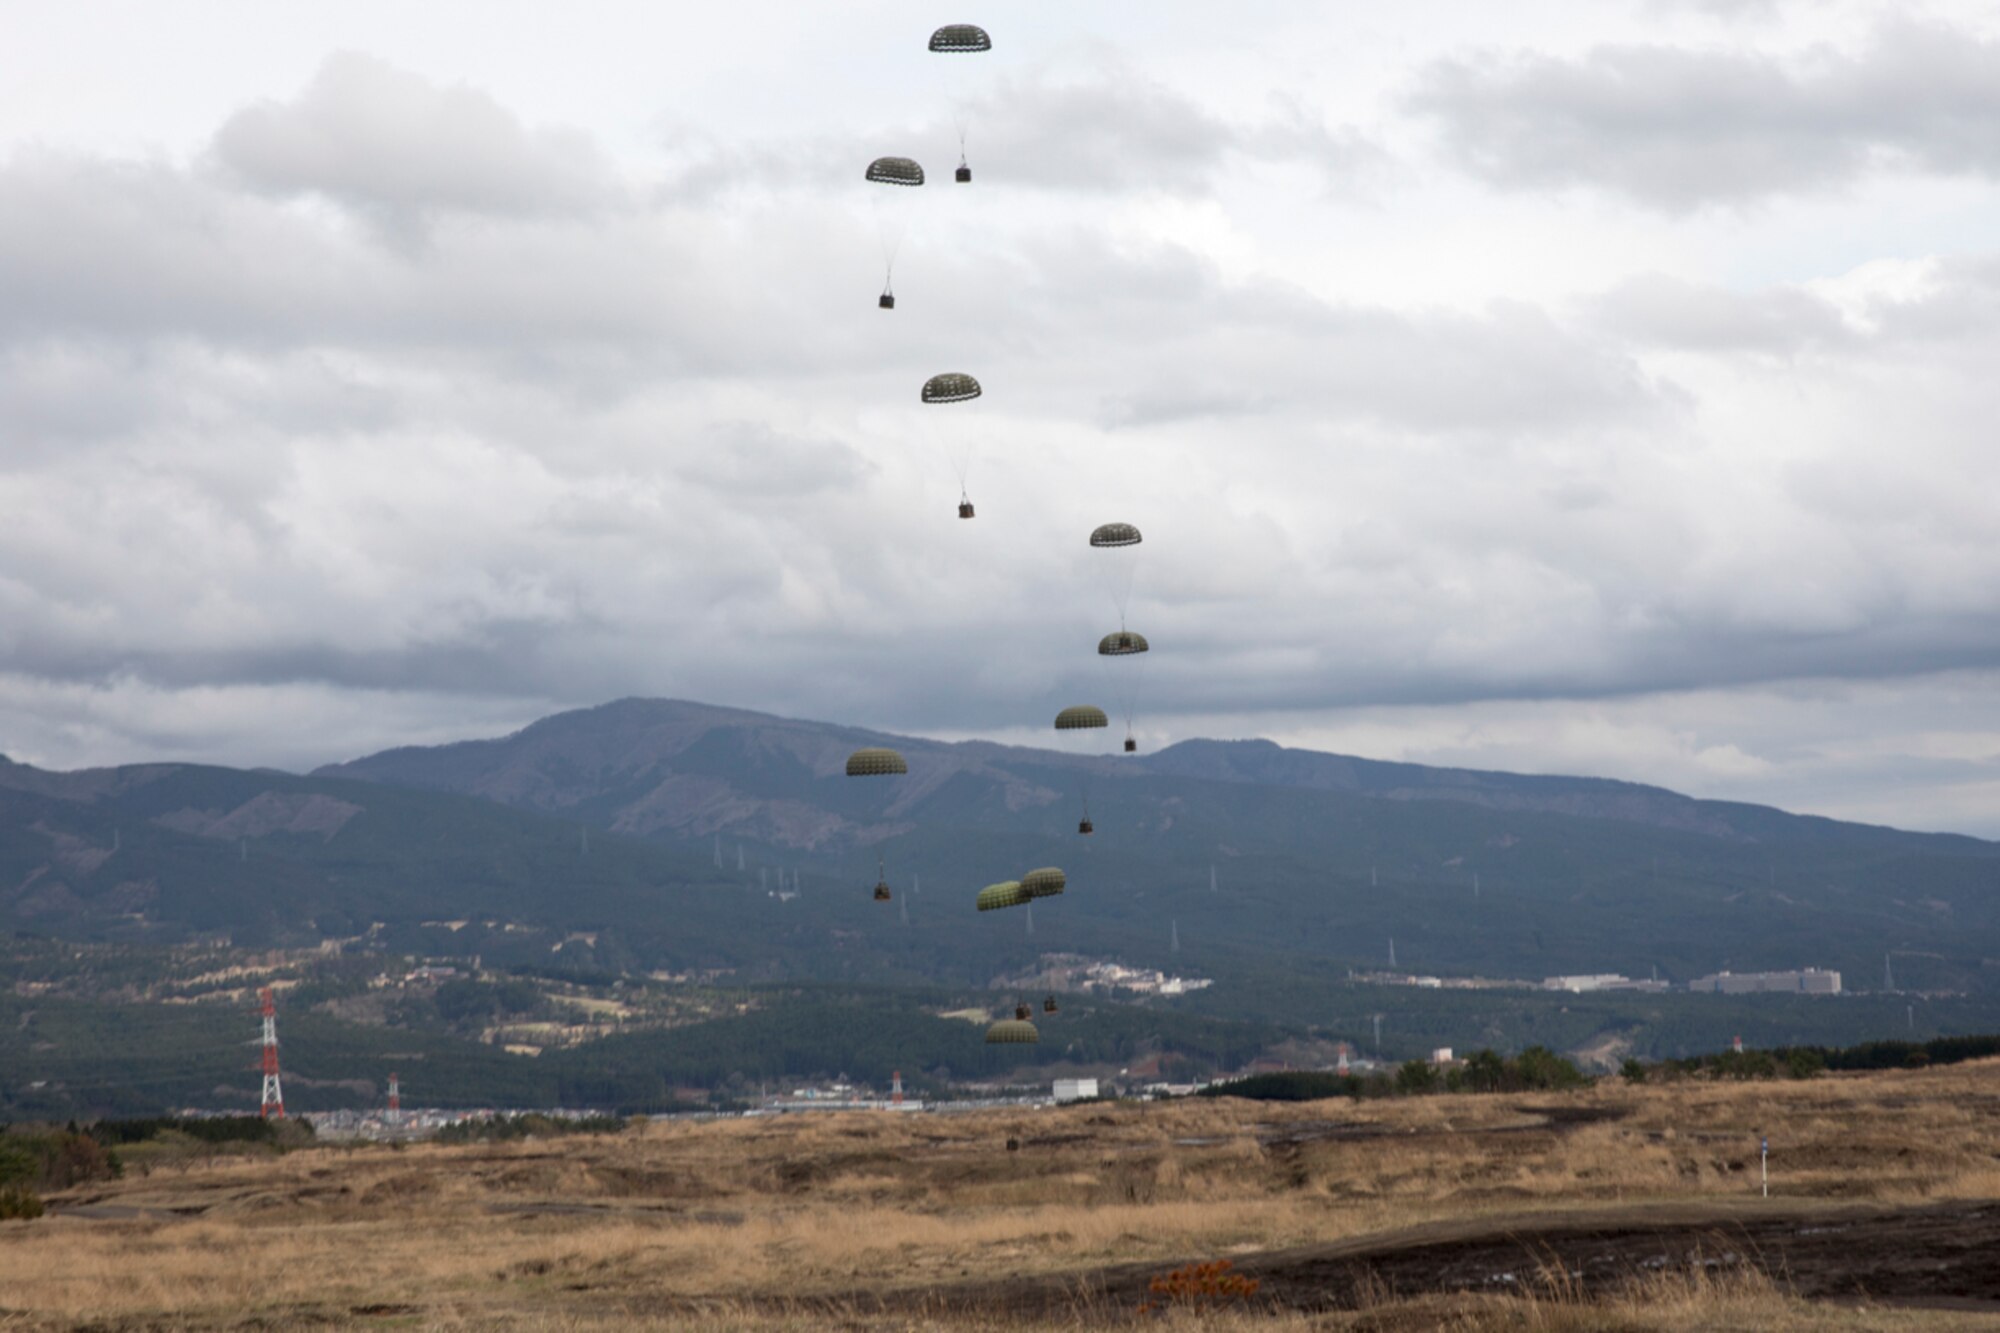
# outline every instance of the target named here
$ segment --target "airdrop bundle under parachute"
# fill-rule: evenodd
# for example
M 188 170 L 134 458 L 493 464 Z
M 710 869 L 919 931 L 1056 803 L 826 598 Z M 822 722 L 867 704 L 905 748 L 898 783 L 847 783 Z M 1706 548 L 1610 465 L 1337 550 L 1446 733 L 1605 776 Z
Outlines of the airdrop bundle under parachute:
M 933 376 L 924 383 L 920 394 L 923 404 L 944 405 L 971 401 L 982 396 L 983 388 L 973 375 L 960 372 L 947 372 Z M 970 444 L 962 442 L 956 450 L 946 445 L 961 483 L 961 496 L 958 513 L 961 520 L 975 517 L 974 507 L 965 488 L 972 450 Z M 940 432 L 940 440 L 945 440 L 948 433 Z
M 992 50 L 990 35 L 981 27 L 971 24 L 949 24 L 934 30 L 929 42 L 929 50 L 934 53 L 953 54 L 982 53 Z M 958 124 L 962 158 L 954 176 L 958 183 L 969 183 L 973 177 L 964 152 L 967 122 L 962 105 L 956 117 Z
M 925 174 L 921 166 L 913 159 L 895 156 L 884 156 L 871 161 L 864 174 L 867 182 L 898 187 L 919 187 L 925 183 Z M 892 225 L 891 218 L 896 215 L 897 209 L 884 207 L 878 195 L 875 209 L 878 227 L 882 232 L 885 267 L 885 284 L 878 301 L 879 308 L 892 310 L 896 307 L 893 291 L 893 271 L 896 255 L 900 247 L 900 225 Z

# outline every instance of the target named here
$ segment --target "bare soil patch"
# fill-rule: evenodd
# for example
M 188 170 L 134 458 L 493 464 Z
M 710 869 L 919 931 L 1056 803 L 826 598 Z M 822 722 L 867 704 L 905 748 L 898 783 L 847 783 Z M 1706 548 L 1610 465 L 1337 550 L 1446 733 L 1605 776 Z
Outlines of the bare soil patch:
M 1802 1300 L 1841 1299 L 2000 1313 L 2000 1203 L 1951 1203 L 1914 1208 L 1790 1208 L 1776 1211 L 1676 1206 L 1437 1223 L 1385 1236 L 1237 1256 L 1233 1270 L 1258 1282 L 1260 1304 L 1304 1312 L 1354 1310 L 1379 1303 L 1384 1292 L 1400 1297 L 1442 1293 L 1516 1294 L 1557 1289 L 1590 1297 L 1630 1286 L 1650 1274 L 1699 1268 L 1756 1270 Z M 1177 1262 L 1112 1265 L 1092 1272 L 901 1293 L 885 1309 L 937 1308 L 944 1305 L 1033 1319 L 1053 1318 L 1073 1308 L 1081 1290 L 1107 1310 L 1134 1311 L 1147 1301 L 1150 1281 Z

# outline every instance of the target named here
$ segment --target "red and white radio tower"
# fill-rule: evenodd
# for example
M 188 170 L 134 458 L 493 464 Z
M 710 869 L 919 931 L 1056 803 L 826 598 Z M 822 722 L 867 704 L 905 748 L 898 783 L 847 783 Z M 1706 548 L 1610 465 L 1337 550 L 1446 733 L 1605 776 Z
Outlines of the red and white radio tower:
M 900 1071 L 892 1071 L 892 1105 L 901 1106 L 904 1100 L 903 1089 L 900 1075 Z
M 388 1083 L 388 1119 L 391 1124 L 396 1124 L 400 1122 L 400 1094 L 398 1076 L 395 1072 L 390 1072 Z
M 273 993 L 271 987 L 263 987 L 260 992 L 262 1003 L 262 1062 L 263 1078 L 260 1111 L 262 1117 L 285 1117 L 280 1079 Z

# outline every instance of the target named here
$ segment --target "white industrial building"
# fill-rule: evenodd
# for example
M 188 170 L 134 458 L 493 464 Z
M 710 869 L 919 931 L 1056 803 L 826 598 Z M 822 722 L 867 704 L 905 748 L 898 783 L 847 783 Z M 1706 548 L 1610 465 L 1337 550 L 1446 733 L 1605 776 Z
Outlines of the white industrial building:
M 1841 974 L 1837 971 L 1809 968 L 1795 971 L 1736 974 L 1726 971 L 1693 980 L 1689 984 L 1689 991 L 1726 994 L 1775 993 L 1834 994 L 1841 993 Z

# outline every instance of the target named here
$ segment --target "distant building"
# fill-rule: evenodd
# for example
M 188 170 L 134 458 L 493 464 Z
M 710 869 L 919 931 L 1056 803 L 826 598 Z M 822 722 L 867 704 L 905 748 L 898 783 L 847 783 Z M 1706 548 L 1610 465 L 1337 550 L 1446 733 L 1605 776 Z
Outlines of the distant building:
M 1543 990 L 1558 990 L 1578 993 L 1610 989 L 1630 982 L 1621 974 L 1588 974 L 1584 975 L 1557 976 L 1545 978 L 1541 984 Z
M 1836 994 L 1841 992 L 1841 975 L 1838 971 L 1809 968 L 1795 971 L 1736 974 L 1726 971 L 1689 981 L 1689 990 L 1693 992 L 1727 994 L 1773 993 Z
M 1430 1056 L 1430 1061 L 1433 1065 L 1442 1066 L 1451 1064 L 1454 1059 L 1453 1047 L 1442 1047 L 1433 1049 Z
M 1094 1098 L 1100 1094 L 1098 1080 L 1094 1078 L 1079 1079 L 1056 1079 L 1053 1085 L 1053 1098 L 1058 1104 Z
M 1541 989 L 1576 993 L 1610 991 L 1659 993 L 1669 989 L 1669 983 L 1656 980 L 1628 978 L 1621 974 L 1587 974 L 1544 978 Z

